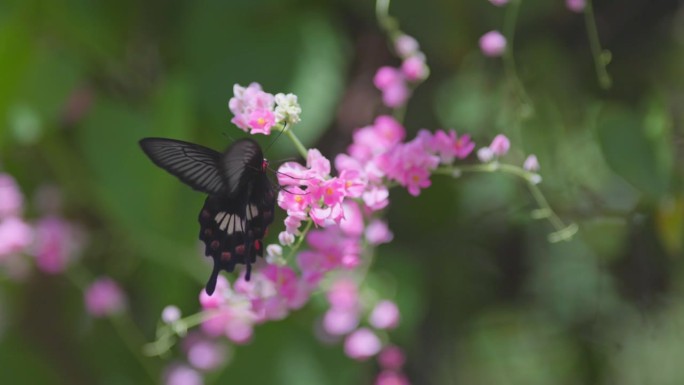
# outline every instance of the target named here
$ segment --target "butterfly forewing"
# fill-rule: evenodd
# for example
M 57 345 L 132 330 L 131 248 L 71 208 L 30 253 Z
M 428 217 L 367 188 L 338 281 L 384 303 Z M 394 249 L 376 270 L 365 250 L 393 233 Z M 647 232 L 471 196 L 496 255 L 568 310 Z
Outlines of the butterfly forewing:
M 196 190 L 211 194 L 220 194 L 225 188 L 224 179 L 220 171 L 219 164 L 221 157 L 220 153 L 211 149 L 195 144 L 176 140 L 160 138 L 145 138 L 139 142 L 143 150 L 154 163 L 180 179 L 184 183 Z
M 234 143 L 224 152 L 220 163 L 227 187 L 227 195 L 232 197 L 238 195 L 246 190 L 249 183 L 254 181 L 258 175 L 263 174 L 262 165 L 264 158 L 260 147 L 256 141 L 249 139 L 243 139 Z

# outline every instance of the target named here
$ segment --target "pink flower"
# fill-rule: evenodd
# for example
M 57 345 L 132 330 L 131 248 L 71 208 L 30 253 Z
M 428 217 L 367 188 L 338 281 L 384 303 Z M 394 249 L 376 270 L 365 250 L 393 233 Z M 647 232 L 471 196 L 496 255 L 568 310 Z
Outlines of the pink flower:
M 350 309 L 359 307 L 359 301 L 358 284 L 352 280 L 347 278 L 342 278 L 335 281 L 331 286 L 327 294 L 328 301 L 333 308 L 342 309 Z
M 480 38 L 479 42 L 480 48 L 484 55 L 491 57 L 497 57 L 503 55 L 506 47 L 506 40 L 504 36 L 498 31 L 494 30 L 486 33 Z
M 381 367 L 385 369 L 398 370 L 404 365 L 405 361 L 405 357 L 403 351 L 398 346 L 391 345 L 384 348 L 378 357 L 378 361 Z
M 410 91 L 405 82 L 402 78 L 402 81 L 395 82 L 381 90 L 383 103 L 387 106 L 391 108 L 395 108 L 400 107 L 405 104 L 408 99 Z
M 225 346 L 219 343 L 214 339 L 209 338 L 200 332 L 193 332 L 183 339 L 183 349 L 186 353 L 188 361 L 192 366 L 199 370 L 208 371 L 214 370 L 226 363 L 228 358 Z
M 406 79 L 410 81 L 416 81 L 425 79 L 427 76 L 427 67 L 425 63 L 425 60 L 422 56 L 416 55 L 410 57 L 403 61 L 401 68 L 401 70 Z
M 277 172 L 277 176 L 279 185 L 284 186 L 298 186 L 305 183 L 310 178 L 309 173 L 309 169 L 300 164 L 296 162 L 285 162 L 278 168 Z
M 280 167 L 278 173 L 279 182 L 283 188 L 279 194 L 278 199 L 279 206 L 287 211 L 288 216 L 285 220 L 287 234 L 297 234 L 299 228 L 308 215 L 317 226 L 324 227 L 339 223 L 343 219 L 344 213 L 341 205 L 346 195 L 347 187 L 346 181 L 335 177 L 330 177 L 331 166 L 330 161 L 326 158 L 315 148 L 308 151 L 306 168 L 293 162 L 289 162 Z M 282 243 L 291 241 L 283 236 Z
M 570 11 L 574 12 L 579 13 L 583 12 L 586 4 L 585 5 L 585 0 L 566 0 L 566 6 Z
M 498 134 L 493 140 L 489 147 L 492 151 L 495 156 L 499 157 L 505 155 L 508 151 L 510 147 L 510 142 L 508 138 L 502 134 Z
M 391 329 L 398 326 L 400 317 L 399 310 L 395 303 L 391 301 L 386 300 L 378 303 L 373 310 L 369 318 L 370 324 L 377 329 Z
M 258 83 L 252 83 L 247 88 L 234 84 L 234 97 L 229 100 L 229 108 L 234 115 L 232 122 L 241 129 L 247 132 L 251 130 L 252 134 L 260 133 L 265 134 L 270 133 L 270 128 L 274 125 L 275 121 L 274 108 L 275 104 L 274 95 L 264 92 Z
M 75 258 L 80 251 L 81 243 L 78 239 L 78 235 L 72 225 L 61 218 L 54 216 L 42 218 L 36 225 L 36 239 L 35 252 L 37 267 L 42 271 L 49 274 L 57 274 L 62 273 Z
M 342 182 L 343 180 L 344 188 L 344 192 L 345 196 L 352 198 L 356 198 L 360 197 L 363 193 L 368 183 L 367 179 L 364 174 L 360 170 L 348 169 L 341 169 L 339 177 Z M 336 162 L 337 164 L 337 157 Z
M 234 344 L 246 344 L 250 342 L 253 335 L 253 323 L 250 319 L 238 317 L 230 320 L 227 323 L 225 333 L 227 338 L 231 340 Z
M 204 383 L 203 379 L 199 372 L 185 365 L 173 365 L 166 371 L 164 385 L 203 385 Z
M 359 322 L 359 313 L 357 309 L 348 309 L 330 308 L 325 314 L 323 320 L 323 329 L 329 334 L 333 336 L 340 336 L 349 333 L 357 327 Z
M 348 200 L 343 203 L 344 219 L 339 223 L 340 228 L 346 235 L 355 237 L 359 237 L 363 233 L 364 229 L 364 222 L 363 215 L 360 208 L 358 204 L 352 200 Z
M 426 135 L 421 135 L 409 142 L 395 147 L 391 150 L 381 156 L 378 161 L 380 169 L 384 171 L 389 178 L 408 188 L 409 193 L 415 196 L 419 195 L 420 189 L 430 186 L 431 183 L 429 179 L 430 171 L 437 167 L 440 159 L 429 152 L 431 145 Z
M 126 306 L 125 295 L 117 283 L 108 277 L 104 277 L 96 280 L 86 289 L 85 296 L 85 301 L 86 309 L 93 317 L 101 317 L 113 315 L 123 311 Z
M 354 132 L 353 137 L 353 142 L 348 149 L 349 154 L 354 158 L 360 161 L 370 160 L 375 156 L 386 152 L 400 143 L 405 138 L 405 129 L 397 120 L 390 116 L 386 115 L 381 115 L 376 118 L 373 125 L 364 127 Z
M 311 287 L 316 286 L 326 273 L 334 269 L 341 268 L 354 268 L 360 261 L 359 257 L 360 249 L 360 239 L 356 236 L 347 236 L 337 225 L 320 230 L 310 231 L 306 239 L 311 249 L 300 252 L 297 257 L 297 262 L 305 282 Z
M 0 173 L 0 219 L 11 216 L 16 216 L 20 215 L 23 207 L 23 196 L 15 180 L 11 175 L 4 173 Z
M 500 6 L 499 7 L 503 6 L 509 2 L 509 0 L 489 0 L 490 3 L 496 6 Z
M 251 134 L 258 134 L 270 135 L 270 129 L 275 123 L 275 116 L 273 112 L 268 110 L 256 110 L 252 112 L 249 116 L 248 124 L 251 129 L 252 127 Z
M 524 160 L 523 168 L 528 171 L 535 172 L 539 170 L 540 168 L 537 158 L 534 154 L 532 154 L 527 157 L 525 161 Z
M 33 238 L 33 229 L 21 219 L 17 217 L 10 217 L 0 221 L 0 261 L 11 255 L 22 252 L 29 246 Z
M 345 182 L 335 177 L 318 183 L 311 184 L 311 193 L 313 200 L 323 202 L 324 205 L 331 206 L 341 204 L 343 199 L 345 196 Z
M 310 292 L 302 284 L 299 280 L 299 278 L 292 268 L 285 266 L 267 265 L 261 272 L 266 279 L 270 280 L 273 284 L 278 298 L 290 309 L 297 309 L 304 305 L 309 298 Z
M 384 104 L 392 108 L 398 107 L 404 104 L 408 98 L 409 94 L 409 90 L 406 84 L 406 80 L 402 72 L 394 68 L 385 66 L 380 68 L 376 73 L 373 80 L 376 87 L 382 92 Z
M 419 48 L 419 43 L 412 37 L 408 35 L 400 35 L 395 41 L 395 48 L 400 57 L 408 57 L 413 55 L 418 52 Z
M 331 166 L 330 161 L 320 153 L 320 151 L 316 149 L 309 149 L 307 155 L 307 167 L 313 174 L 312 176 L 323 178 L 330 176 Z
M 370 358 L 379 352 L 382 346 L 379 338 L 370 330 L 366 328 L 360 328 L 346 337 L 344 345 L 345 354 L 351 358 L 361 361 Z
M 442 164 L 449 164 L 453 162 L 454 158 L 463 159 L 467 157 L 473 150 L 475 146 L 475 143 L 471 141 L 470 136 L 466 134 L 459 137 L 453 129 L 446 133 L 444 130 L 437 130 L 432 139 L 432 145 L 435 151 L 440 158 Z
M 223 275 L 218 275 L 217 280 L 215 291 L 212 295 L 208 295 L 205 290 L 201 290 L 199 297 L 199 301 L 203 309 L 205 310 L 218 308 L 224 301 L 224 297 L 228 296 L 231 292 L 230 284 L 227 280 Z
M 387 66 L 384 66 L 379 68 L 374 77 L 373 82 L 378 89 L 383 90 L 388 87 L 398 82 L 403 82 L 403 78 L 401 72 L 395 68 Z
M 430 186 L 431 182 L 429 178 L 430 174 L 428 170 L 420 167 L 411 167 L 406 173 L 407 175 L 405 184 L 407 187 L 410 194 L 414 196 L 419 196 L 421 188 L 426 188 Z
M 390 242 L 393 238 L 393 233 L 390 231 L 386 222 L 382 220 L 378 219 L 373 219 L 367 226 L 365 232 L 365 237 L 369 244 L 375 246 L 381 244 Z
M 363 193 L 362 198 L 365 204 L 369 209 L 373 211 L 377 211 L 382 209 L 386 207 L 389 203 L 389 192 L 386 187 L 382 186 L 373 186 L 368 191 Z
M 383 370 L 378 376 L 375 381 L 375 385 L 409 385 L 410 383 L 404 374 L 396 372 L 389 370 Z
M 469 135 L 465 134 L 460 136 L 454 143 L 454 154 L 457 158 L 462 159 L 466 158 L 473 150 L 475 147 L 475 143 L 471 139 Z

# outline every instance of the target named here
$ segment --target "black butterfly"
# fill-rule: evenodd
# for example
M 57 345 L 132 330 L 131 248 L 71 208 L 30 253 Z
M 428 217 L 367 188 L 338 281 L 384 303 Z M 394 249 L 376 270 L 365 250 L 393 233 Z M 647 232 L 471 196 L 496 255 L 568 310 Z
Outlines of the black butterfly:
M 214 264 L 212 273 L 206 286 L 206 292 L 210 295 L 214 292 L 219 271 L 224 270 L 232 273 L 237 263 L 247 264 L 246 280 L 250 280 L 251 264 L 255 263 L 257 255 L 263 256 L 263 240 L 268 226 L 273 222 L 276 197 L 274 189 L 266 174 L 267 162 L 258 143 L 251 139 L 241 139 L 234 142 L 222 153 L 213 150 L 200 145 L 171 139 L 157 138 L 146 138 L 139 141 L 142 149 L 155 164 L 175 176 L 194 189 L 209 194 L 199 215 L 200 231 L 199 237 L 205 244 L 205 255 L 213 258 Z

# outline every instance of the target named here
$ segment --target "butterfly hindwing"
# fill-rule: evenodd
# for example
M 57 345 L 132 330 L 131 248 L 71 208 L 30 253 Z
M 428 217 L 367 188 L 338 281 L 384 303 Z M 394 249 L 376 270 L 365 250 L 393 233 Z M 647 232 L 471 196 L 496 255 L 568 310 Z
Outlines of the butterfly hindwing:
M 251 264 L 256 262 L 256 256 L 263 256 L 263 240 L 268 226 L 272 223 L 275 204 L 275 194 L 267 177 L 263 174 L 249 183 L 248 193 L 238 198 L 229 199 L 216 196 L 208 196 L 199 215 L 200 231 L 199 238 L 205 243 L 205 255 L 211 257 L 214 262 L 214 269 L 207 285 L 207 293 L 213 293 L 219 271 L 224 270 L 230 272 L 234 271 L 236 264 L 247 264 L 246 280 L 250 278 Z
M 141 148 L 155 164 L 178 178 L 183 182 L 196 190 L 211 194 L 218 194 L 225 190 L 224 178 L 220 168 L 221 153 L 200 145 L 171 139 L 157 138 L 145 138 L 140 141 Z

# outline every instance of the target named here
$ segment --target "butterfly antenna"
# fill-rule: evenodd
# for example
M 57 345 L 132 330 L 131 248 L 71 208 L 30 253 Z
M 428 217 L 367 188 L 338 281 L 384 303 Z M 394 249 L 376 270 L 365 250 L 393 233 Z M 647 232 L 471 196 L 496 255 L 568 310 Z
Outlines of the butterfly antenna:
M 268 169 L 276 174 L 285 176 L 295 180 L 310 180 L 314 178 L 312 177 L 295 177 L 290 175 L 271 168 Z
M 226 132 L 224 131 L 221 132 L 222 136 L 223 136 L 229 139 L 233 142 L 237 140 L 237 139 L 232 136 Z
M 284 191 L 293 195 L 308 195 L 309 193 L 310 192 L 306 191 L 302 193 L 297 192 L 293 192 L 289 190 L 284 186 L 277 186 L 279 190 L 280 190 Z
M 272 146 L 285 131 L 289 128 L 286 122 L 282 130 L 280 130 L 277 136 L 270 142 L 266 148 L 265 147 L 264 153 L 268 152 L 268 151 Z

